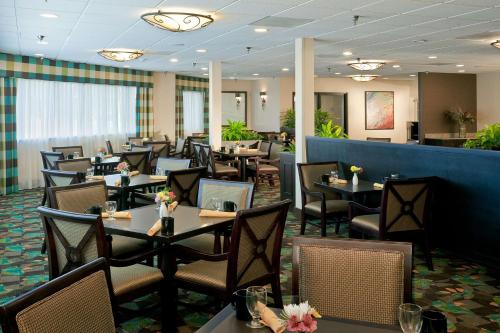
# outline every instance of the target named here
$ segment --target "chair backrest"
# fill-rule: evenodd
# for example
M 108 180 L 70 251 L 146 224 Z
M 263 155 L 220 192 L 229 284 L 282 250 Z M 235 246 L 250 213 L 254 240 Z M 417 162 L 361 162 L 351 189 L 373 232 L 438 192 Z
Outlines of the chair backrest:
M 78 152 L 81 158 L 82 157 L 84 156 L 83 152 L 83 148 L 80 144 L 80 146 L 66 146 L 52 147 L 52 151 L 55 152 L 61 152 L 64 154 L 64 158 L 67 158 L 68 154 L 74 154 L 74 152 Z
M 106 140 L 105 143 L 106 141 L 107 152 L 108 154 L 112 154 L 114 153 L 113 150 L 112 144 L 110 140 Z
M 198 166 L 206 166 L 209 177 L 215 177 L 215 160 L 213 152 L 211 146 L 207 144 L 197 143 L 193 143 L 193 147 L 195 156 Z
M 165 140 L 166 141 L 170 142 L 170 140 L 167 134 L 164 134 L 163 136 Z
M 252 149 L 256 149 L 260 148 L 260 142 L 261 144 L 260 140 L 258 141 L 254 142 L 256 143 L 250 144 L 249 143 L 248 148 Z
M 78 267 L 100 257 L 105 257 L 108 252 L 106 238 L 101 216 L 97 215 L 76 213 L 40 206 L 37 209 L 41 216 L 45 234 L 47 245 L 49 264 L 49 278 L 52 279 L 73 270 Z
M 199 183 L 201 178 L 206 177 L 207 167 L 198 167 L 196 168 L 184 169 L 171 171 L 168 176 L 167 185 L 174 193 L 177 201 L 179 205 L 190 206 L 196 207 L 197 203 L 199 188 Z
M 56 152 L 40 151 L 42 157 L 43 167 L 45 169 L 57 169 L 55 162 L 59 160 L 63 160 L 65 155 L 61 152 Z
M 159 157 L 156 166 L 161 168 L 162 170 L 172 171 L 186 169 L 190 168 L 191 160 L 189 159 L 165 158 L 162 157 Z
M 321 200 L 316 197 L 311 196 L 305 193 L 304 190 L 314 192 L 320 192 L 321 190 L 317 188 L 314 184 L 314 182 L 319 180 L 323 174 L 326 174 L 333 170 L 338 170 L 338 162 L 334 161 L 329 162 L 309 163 L 297 163 L 301 188 L 302 204 L 304 205 L 310 202 Z M 328 199 L 336 199 L 339 197 L 334 193 L 324 192 Z
M 293 278 L 292 293 L 299 296 L 302 301 L 308 300 L 322 315 L 389 325 L 395 325 L 398 321 L 398 308 L 401 303 L 411 301 L 412 244 L 408 243 L 346 239 L 333 239 L 309 237 L 294 237 L 293 242 Z
M 273 142 L 271 145 L 270 151 L 269 154 L 269 159 L 274 160 L 276 160 L 280 158 L 280 154 L 283 150 L 283 146 L 280 144 Z
M 95 332 L 110 333 L 115 332 L 115 325 L 113 316 L 111 284 L 109 274 L 109 268 L 104 258 L 100 258 L 78 268 L 54 280 L 48 282 L 5 304 L 0 307 L 0 314 L 2 321 L 2 328 L 4 333 L 26 333 L 33 332 L 42 333 L 65 332 Z
M 433 178 L 426 178 L 397 180 L 387 180 L 384 185 L 384 191 L 382 197 L 379 232 L 382 239 L 386 237 L 387 234 L 392 233 L 414 231 L 423 231 L 426 227 L 429 216 L 432 196 L 432 190 Z
M 147 141 L 144 145 L 148 148 L 150 148 L 152 152 L 151 154 L 151 158 L 150 162 L 152 166 L 156 166 L 159 158 L 167 158 L 170 154 L 170 143 L 167 141 Z
M 367 137 L 366 140 L 369 141 L 383 142 L 387 142 L 389 143 L 391 142 L 391 138 L 381 138 L 371 137 Z
M 130 151 L 135 152 L 141 152 L 148 151 L 152 151 L 151 147 L 147 147 L 142 145 L 138 145 L 132 144 L 131 147 Z
M 193 143 L 192 146 L 193 150 L 194 160 L 197 166 L 205 166 L 206 168 L 206 162 L 204 158 L 202 157 L 202 153 L 201 153 L 203 149 L 200 143 Z
M 86 173 L 87 169 L 92 168 L 91 158 L 76 158 L 78 159 L 64 160 L 59 160 L 55 162 L 58 170 L 65 171 L 72 171 Z
M 55 186 L 48 188 L 49 199 L 50 207 L 56 209 L 77 213 L 84 213 L 92 206 L 97 206 L 95 205 L 103 206 L 107 199 L 107 191 L 105 181 L 95 181 L 97 182 L 92 182 L 76 184 L 65 186 Z
M 254 187 L 254 183 L 209 179 L 205 178 L 200 180 L 199 187 L 197 205 L 200 208 L 214 209 L 213 205 L 215 204 L 214 199 L 225 201 L 232 201 L 237 205 L 237 209 L 240 210 L 251 208 L 253 205 Z
M 272 144 L 271 142 L 267 141 L 262 141 L 260 144 L 259 151 L 264 152 L 267 154 L 266 158 L 270 157 L 269 156 Z
M 141 151 L 123 152 L 120 158 L 120 162 L 126 162 L 129 164 L 131 171 L 138 171 L 143 174 L 149 174 L 150 172 L 149 166 L 149 162 L 151 151 L 147 150 L 148 151 Z
M 287 213 L 292 200 L 288 200 L 265 206 L 238 211 L 232 231 L 230 249 L 228 259 L 228 269 L 226 279 L 226 284 L 230 291 L 247 286 L 253 282 L 280 275 L 280 254 L 283 234 Z
M 185 144 L 185 139 L 181 138 L 178 138 L 176 144 L 175 153 L 179 153 L 183 152 Z
M 142 146 L 143 145 L 143 141 L 144 139 L 140 137 L 128 137 L 128 141 L 130 145 Z

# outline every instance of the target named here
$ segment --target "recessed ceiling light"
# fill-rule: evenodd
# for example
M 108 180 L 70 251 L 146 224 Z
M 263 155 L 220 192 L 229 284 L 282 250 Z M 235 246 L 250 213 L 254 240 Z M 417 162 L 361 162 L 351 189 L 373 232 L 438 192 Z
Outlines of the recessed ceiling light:
M 203 73 L 204 76 L 208 76 L 210 74 L 206 73 Z
M 254 32 L 259 33 L 264 33 L 270 31 L 266 28 L 256 28 L 255 27 Z
M 457 64 L 456 67 L 463 67 L 466 65 L 462 64 Z
M 465 71 L 463 68 L 462 70 L 458 70 L 459 73 L 464 73 Z
M 34 56 L 39 57 L 44 57 L 44 54 L 42 53 L 35 53 Z
M 345 56 L 351 56 L 352 54 L 352 52 L 350 51 L 344 51 L 343 54 Z
M 196 52 L 201 53 L 206 53 L 207 51 L 207 49 L 197 49 Z
M 206 67 L 202 67 L 201 70 L 204 71 L 208 71 L 208 68 Z
M 179 62 L 178 61 L 178 59 L 176 58 L 172 58 L 171 57 L 170 62 L 175 63 Z
M 43 13 L 39 15 L 44 18 L 54 19 L 59 17 L 58 16 L 54 14 L 50 13 Z
M 127 68 L 131 67 L 129 66 L 131 65 L 125 65 L 122 67 Z
M 255 76 L 259 76 L 259 74 L 258 73 L 254 73 L 251 75 Z
M 391 67 L 395 68 L 400 68 L 401 66 L 396 64 Z
M 333 74 L 337 75 L 341 75 L 343 73 L 337 72 Z
M 289 68 L 282 68 L 282 71 L 286 71 L 285 72 L 289 71 Z
M 427 57 L 429 58 L 427 59 L 436 59 L 439 57 L 432 55 Z
M 416 74 L 411 74 L 408 76 L 412 77 L 416 77 Z
M 382 79 L 386 80 L 389 78 L 385 77 Z

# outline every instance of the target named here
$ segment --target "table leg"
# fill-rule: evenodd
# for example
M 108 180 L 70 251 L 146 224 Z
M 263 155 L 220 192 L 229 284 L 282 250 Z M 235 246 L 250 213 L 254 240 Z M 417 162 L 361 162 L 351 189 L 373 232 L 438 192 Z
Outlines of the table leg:
M 242 183 L 247 181 L 246 172 L 246 164 L 247 158 L 242 156 L 241 158 L 240 156 L 240 164 L 241 162 L 240 169 L 240 173 Z
M 129 209 L 128 208 L 127 205 L 128 194 L 128 191 L 124 189 L 121 189 L 120 192 L 120 211 Z
M 175 284 L 174 278 L 177 268 L 176 259 L 171 247 L 168 243 L 164 248 L 162 259 L 161 268 L 163 272 L 165 279 L 167 297 L 168 301 L 166 303 L 166 309 L 164 309 L 164 314 L 168 317 L 164 322 L 170 323 L 169 324 L 166 329 L 162 329 L 162 332 L 177 332 L 177 305 L 178 295 L 177 288 Z

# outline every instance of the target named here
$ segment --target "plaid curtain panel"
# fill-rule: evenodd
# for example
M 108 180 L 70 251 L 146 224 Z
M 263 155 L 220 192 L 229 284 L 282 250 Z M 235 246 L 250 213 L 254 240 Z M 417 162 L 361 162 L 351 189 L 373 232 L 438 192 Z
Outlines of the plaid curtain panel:
M 0 77 L 0 194 L 5 195 L 18 191 L 17 175 L 16 124 L 16 78 Z
M 148 137 L 153 135 L 153 88 L 141 87 L 137 87 L 136 112 L 136 135 L 139 137 Z
M 176 84 L 175 107 L 175 120 L 176 138 L 184 138 L 184 127 L 183 104 L 183 91 L 200 91 L 204 93 L 204 120 L 203 118 L 204 126 L 204 132 L 208 135 L 209 125 L 209 120 L 208 116 L 209 110 L 209 83 L 208 79 L 180 75 L 176 75 Z

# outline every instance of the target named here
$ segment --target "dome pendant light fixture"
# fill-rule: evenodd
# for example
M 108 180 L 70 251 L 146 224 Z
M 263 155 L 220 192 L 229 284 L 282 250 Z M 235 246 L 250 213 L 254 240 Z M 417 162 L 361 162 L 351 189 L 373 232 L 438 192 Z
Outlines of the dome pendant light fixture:
M 123 62 L 131 60 L 134 60 L 140 57 L 144 54 L 143 52 L 139 50 L 121 49 L 104 49 L 99 51 L 98 50 L 98 54 L 107 59 L 119 62 Z
M 498 49 L 500 49 L 500 40 L 498 40 L 492 43 L 491 44 L 492 46 Z
M 364 71 L 369 71 L 374 70 L 380 68 L 385 64 L 384 62 L 374 61 L 361 61 L 359 57 L 356 61 L 351 62 L 347 65 L 357 70 Z
M 185 32 L 197 30 L 205 27 L 212 23 L 215 20 L 209 15 L 204 15 L 195 13 L 173 12 L 167 12 L 159 11 L 144 14 L 140 17 L 146 22 L 158 28 L 175 32 Z
M 352 75 L 351 78 L 356 81 L 361 82 L 368 82 L 373 80 L 380 76 L 378 75 Z

